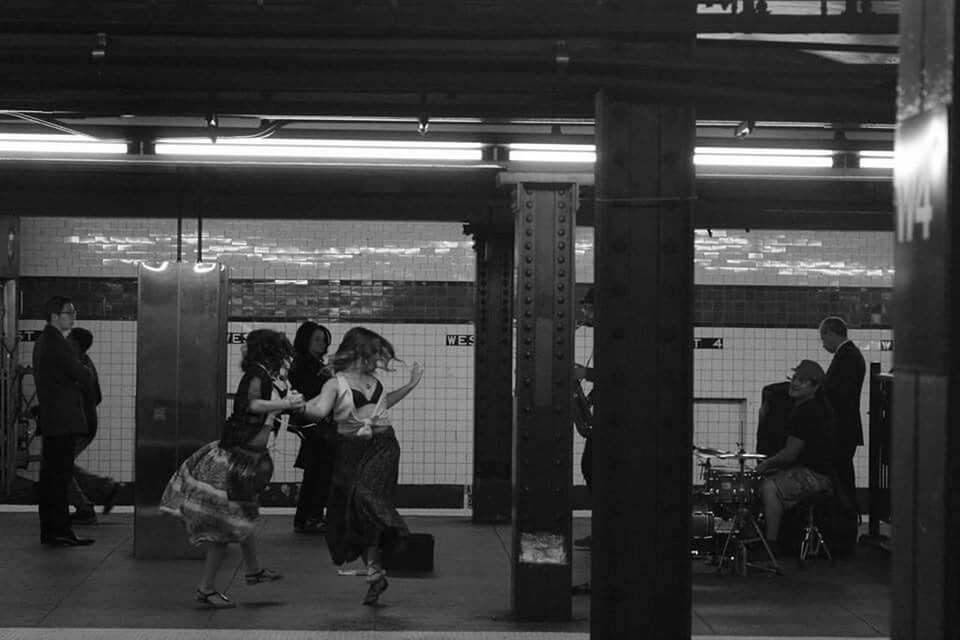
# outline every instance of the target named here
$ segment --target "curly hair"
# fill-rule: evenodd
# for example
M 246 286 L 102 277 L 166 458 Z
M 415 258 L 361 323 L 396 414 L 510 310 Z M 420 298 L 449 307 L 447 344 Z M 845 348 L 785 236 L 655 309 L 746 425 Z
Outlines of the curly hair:
M 392 371 L 389 366 L 392 361 L 402 362 L 395 355 L 394 348 L 390 342 L 375 332 L 363 327 L 354 327 L 346 333 L 332 359 L 330 368 L 334 372 L 343 371 L 357 360 L 368 366 L 372 365 L 387 371 Z
M 250 332 L 246 337 L 244 353 L 241 363 L 241 369 L 246 372 L 251 368 L 259 364 L 273 374 L 279 373 L 285 361 L 293 357 L 293 348 L 288 338 L 281 332 L 269 329 L 258 329 Z

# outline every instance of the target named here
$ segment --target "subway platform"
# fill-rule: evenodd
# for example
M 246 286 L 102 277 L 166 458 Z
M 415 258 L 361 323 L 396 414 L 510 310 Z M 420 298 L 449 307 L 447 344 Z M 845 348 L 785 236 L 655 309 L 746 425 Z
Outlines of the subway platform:
M 411 531 L 431 533 L 436 537 L 435 571 L 426 575 L 393 575 L 379 607 L 362 606 L 365 585 L 361 577 L 337 574 L 321 537 L 293 534 L 291 514 L 270 512 L 261 521 L 260 546 L 263 565 L 282 570 L 284 580 L 249 587 L 244 584 L 239 549 L 233 547 L 217 584 L 237 602 L 237 609 L 210 611 L 194 601 L 193 594 L 201 568 L 200 560 L 137 560 L 132 557 L 133 515 L 115 512 L 95 525 L 76 528 L 79 534 L 97 539 L 95 545 L 79 548 L 48 548 L 40 545 L 36 513 L 22 510 L 0 511 L 0 574 L 4 581 L 0 603 L 0 639 L 46 640 L 134 638 L 138 640 L 246 640 L 251 638 L 333 640 L 536 640 L 558 637 L 571 640 L 589 638 L 589 596 L 574 596 L 572 621 L 565 623 L 524 623 L 513 620 L 510 611 L 510 527 L 472 524 L 465 516 L 407 516 Z M 890 633 L 889 554 L 861 544 L 854 557 L 831 567 L 824 561 L 811 561 L 801 570 L 794 559 L 785 559 L 783 577 L 756 572 L 745 576 L 718 575 L 712 567 L 694 558 L 692 629 L 696 638 L 715 640 L 738 638 L 887 638 Z M 577 550 L 574 555 L 573 583 L 587 581 L 589 574 L 589 552 Z M 574 534 L 579 537 L 588 533 L 589 519 L 574 519 Z

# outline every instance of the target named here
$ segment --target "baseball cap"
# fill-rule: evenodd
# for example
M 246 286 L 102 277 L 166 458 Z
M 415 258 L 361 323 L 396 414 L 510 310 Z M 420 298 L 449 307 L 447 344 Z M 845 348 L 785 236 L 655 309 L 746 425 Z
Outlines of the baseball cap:
M 825 373 L 820 364 L 812 360 L 804 359 L 793 370 L 798 377 L 804 379 L 809 380 L 817 384 L 822 383 L 825 377 Z

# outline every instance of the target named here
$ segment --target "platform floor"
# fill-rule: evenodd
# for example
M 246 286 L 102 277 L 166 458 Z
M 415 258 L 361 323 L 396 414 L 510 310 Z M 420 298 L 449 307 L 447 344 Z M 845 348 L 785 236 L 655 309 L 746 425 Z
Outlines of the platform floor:
M 292 534 L 291 515 L 265 515 L 260 533 L 262 562 L 287 574 L 285 580 L 251 587 L 244 586 L 239 550 L 233 547 L 221 573 L 220 586 L 239 604 L 235 610 L 210 611 L 202 608 L 191 599 L 201 567 L 198 560 L 160 561 L 135 560 L 132 556 L 133 516 L 114 513 L 96 525 L 77 528 L 78 533 L 97 539 L 94 545 L 81 548 L 47 548 L 40 545 L 36 513 L 0 513 L 0 639 L 125 638 L 193 640 L 199 638 L 242 640 L 249 638 L 375 640 L 500 639 L 587 638 L 589 630 L 589 597 L 574 597 L 571 623 L 536 624 L 513 622 L 510 613 L 509 527 L 473 524 L 463 517 L 407 517 L 412 531 L 433 533 L 436 537 L 435 572 L 426 577 L 394 577 L 378 608 L 361 606 L 365 586 L 361 577 L 337 575 L 322 538 Z M 881 638 L 889 636 L 889 555 L 880 550 L 862 545 L 855 557 L 832 568 L 817 560 L 801 570 L 788 558 L 784 577 L 754 572 L 746 576 L 717 575 L 712 567 L 694 559 L 692 630 L 700 638 Z M 574 584 L 589 577 L 589 552 L 574 552 Z M 589 519 L 574 519 L 577 538 L 588 531 Z

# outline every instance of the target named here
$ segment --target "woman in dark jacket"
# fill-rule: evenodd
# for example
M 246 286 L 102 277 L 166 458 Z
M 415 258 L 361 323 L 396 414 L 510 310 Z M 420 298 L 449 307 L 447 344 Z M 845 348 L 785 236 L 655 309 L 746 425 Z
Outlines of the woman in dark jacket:
M 317 423 L 293 415 L 292 426 L 288 429 L 302 439 L 300 449 L 294 466 L 304 470 L 294 521 L 294 531 L 298 533 L 316 534 L 325 532 L 324 514 L 337 450 L 336 426 L 329 418 Z M 294 342 L 294 358 L 289 374 L 290 385 L 309 400 L 319 394 L 324 384 L 331 376 L 324 370 L 324 359 L 331 342 L 331 335 L 327 327 L 308 320 L 298 328 Z

